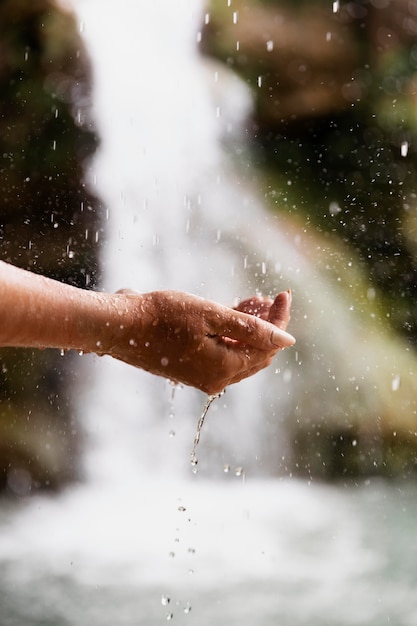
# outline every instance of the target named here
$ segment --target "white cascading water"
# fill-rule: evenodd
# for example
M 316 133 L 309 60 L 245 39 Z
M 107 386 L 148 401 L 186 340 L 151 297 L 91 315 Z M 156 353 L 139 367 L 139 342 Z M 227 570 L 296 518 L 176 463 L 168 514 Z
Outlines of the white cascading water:
M 112 13 L 93 2 L 77 4 L 81 24 L 94 65 L 94 116 L 104 144 L 90 177 L 108 209 L 107 233 L 103 261 L 106 289 L 112 291 L 125 286 L 142 292 L 167 288 L 185 290 L 228 304 L 263 289 L 276 291 L 290 287 L 290 281 L 281 282 L 282 261 L 298 262 L 285 238 L 257 204 L 253 195 L 234 175 L 221 150 L 220 141 L 226 125 L 229 134 L 238 128 L 242 115 L 248 108 L 248 95 L 240 82 L 220 72 L 197 56 L 197 35 L 202 13 L 200 3 L 184 0 L 172 6 L 165 2 L 125 2 L 116 19 Z M 94 449 L 104 462 L 91 452 L 87 458 L 91 478 L 103 471 L 108 473 L 107 479 L 115 479 L 115 456 L 120 455 L 116 467 L 141 464 L 145 472 L 172 471 L 173 462 L 189 471 L 189 455 L 197 420 L 205 402 L 204 396 L 189 389 L 176 391 L 171 404 L 171 390 L 167 384 L 122 365 L 106 363 L 101 369 L 99 382 L 88 405 L 92 418 Z M 211 431 L 215 430 L 212 452 L 227 465 L 240 467 L 249 454 L 256 456 L 254 422 L 261 419 L 262 406 L 268 399 L 261 376 L 227 392 L 226 396 L 212 407 L 202 439 L 201 449 L 212 438 Z M 283 377 L 275 375 L 273 396 L 280 411 L 284 409 L 289 386 Z M 216 85 L 225 95 L 214 104 L 210 98 Z M 280 251 L 267 266 L 271 244 Z M 277 366 L 285 367 L 289 355 L 281 356 Z M 108 45 L 109 31 L 113 40 L 118 45 Z M 176 442 L 167 442 L 169 432 Z M 204 450 L 200 462 L 204 466 Z M 173 413 L 171 424 L 167 416 Z
M 205 401 L 204 395 L 188 388 L 172 390 L 169 383 L 106 358 L 79 357 L 91 367 L 95 384 L 80 395 L 78 413 L 87 433 L 86 482 L 55 498 L 37 497 L 4 519 L 0 542 L 2 570 L 0 616 L 2 626 L 18 623 L 103 626 L 118 624 L 152 626 L 174 618 L 176 623 L 206 626 L 218 623 L 266 626 L 280 622 L 297 626 L 339 622 L 343 608 L 358 622 L 381 624 L 380 588 L 371 578 L 378 577 L 379 557 L 361 520 L 367 495 L 360 491 L 347 495 L 332 488 L 270 478 L 287 453 L 281 425 L 299 403 L 315 401 L 312 397 L 303 398 L 299 347 L 280 354 L 269 370 L 233 387 L 210 408 L 197 452 L 200 462 L 195 475 L 189 459 L 197 422 Z M 105 290 L 128 287 L 141 291 L 169 288 L 185 290 L 229 304 L 256 291 L 273 292 L 290 287 L 295 291 L 294 331 L 299 341 L 317 330 L 325 338 L 327 321 L 322 309 L 331 317 L 341 313 L 317 280 L 296 242 L 262 206 L 243 178 L 235 173 L 221 147 L 222 138 L 236 133 L 249 103 L 244 87 L 235 79 L 197 56 L 197 39 L 204 8 L 195 0 L 72 0 L 94 66 L 94 115 L 103 143 L 88 176 L 109 211 L 104 252 Z M 337 352 L 338 336 L 325 348 L 330 355 Z M 367 587 L 356 608 L 349 601 Z M 316 367 L 310 367 L 310 390 L 315 385 Z M 328 386 L 329 407 L 338 394 Z M 308 316 L 300 314 L 300 304 L 308 302 Z M 337 402 L 323 413 L 338 411 Z M 376 504 L 385 498 L 373 492 Z

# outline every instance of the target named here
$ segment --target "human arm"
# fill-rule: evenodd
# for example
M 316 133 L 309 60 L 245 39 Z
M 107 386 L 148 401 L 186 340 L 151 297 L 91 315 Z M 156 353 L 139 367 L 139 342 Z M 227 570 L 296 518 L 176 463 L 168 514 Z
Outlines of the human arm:
M 295 339 L 285 331 L 289 318 L 291 295 L 287 292 L 280 293 L 275 300 L 257 297 L 245 301 L 235 310 L 187 293 L 172 291 L 160 291 L 143 294 L 124 292 L 112 294 L 82 290 L 14 267 L 0 261 L 0 346 L 71 349 L 108 355 L 161 376 L 196 387 L 210 394 L 218 393 L 227 386 L 255 373 L 268 365 L 278 350 L 293 345 Z

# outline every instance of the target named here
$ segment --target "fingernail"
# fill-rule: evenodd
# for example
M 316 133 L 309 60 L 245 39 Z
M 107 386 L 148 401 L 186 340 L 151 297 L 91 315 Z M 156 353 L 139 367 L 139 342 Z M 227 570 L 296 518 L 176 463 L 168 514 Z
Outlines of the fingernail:
M 296 340 L 292 335 L 284 331 L 277 328 L 277 329 L 273 330 L 271 334 L 271 343 L 276 346 L 282 348 L 289 347 L 295 344 Z

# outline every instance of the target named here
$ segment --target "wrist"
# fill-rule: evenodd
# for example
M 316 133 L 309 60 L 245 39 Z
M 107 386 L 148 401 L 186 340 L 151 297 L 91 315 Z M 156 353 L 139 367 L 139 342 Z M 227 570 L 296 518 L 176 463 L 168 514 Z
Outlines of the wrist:
M 125 293 L 118 293 L 114 294 L 105 294 L 106 303 L 101 306 L 99 317 L 95 320 L 96 330 L 94 335 L 96 343 L 91 349 L 99 355 L 106 355 L 141 366 L 141 355 L 146 348 L 146 326 L 145 319 L 149 318 L 144 306 L 144 298 L 141 294 Z

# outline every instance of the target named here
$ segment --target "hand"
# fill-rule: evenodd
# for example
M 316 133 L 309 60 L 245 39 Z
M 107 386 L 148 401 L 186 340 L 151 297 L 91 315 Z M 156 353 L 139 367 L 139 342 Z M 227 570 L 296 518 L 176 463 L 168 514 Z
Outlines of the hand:
M 112 338 L 111 347 L 105 352 L 116 358 L 172 380 L 193 386 L 209 394 L 218 394 L 228 386 L 256 373 L 269 365 L 276 352 L 295 343 L 295 339 L 285 331 L 290 317 L 291 292 L 282 292 L 274 299 L 256 296 L 243 301 L 234 309 L 185 293 L 174 291 L 158 291 L 140 295 L 124 291 L 113 296 L 121 314 L 118 319 L 123 323 Z

